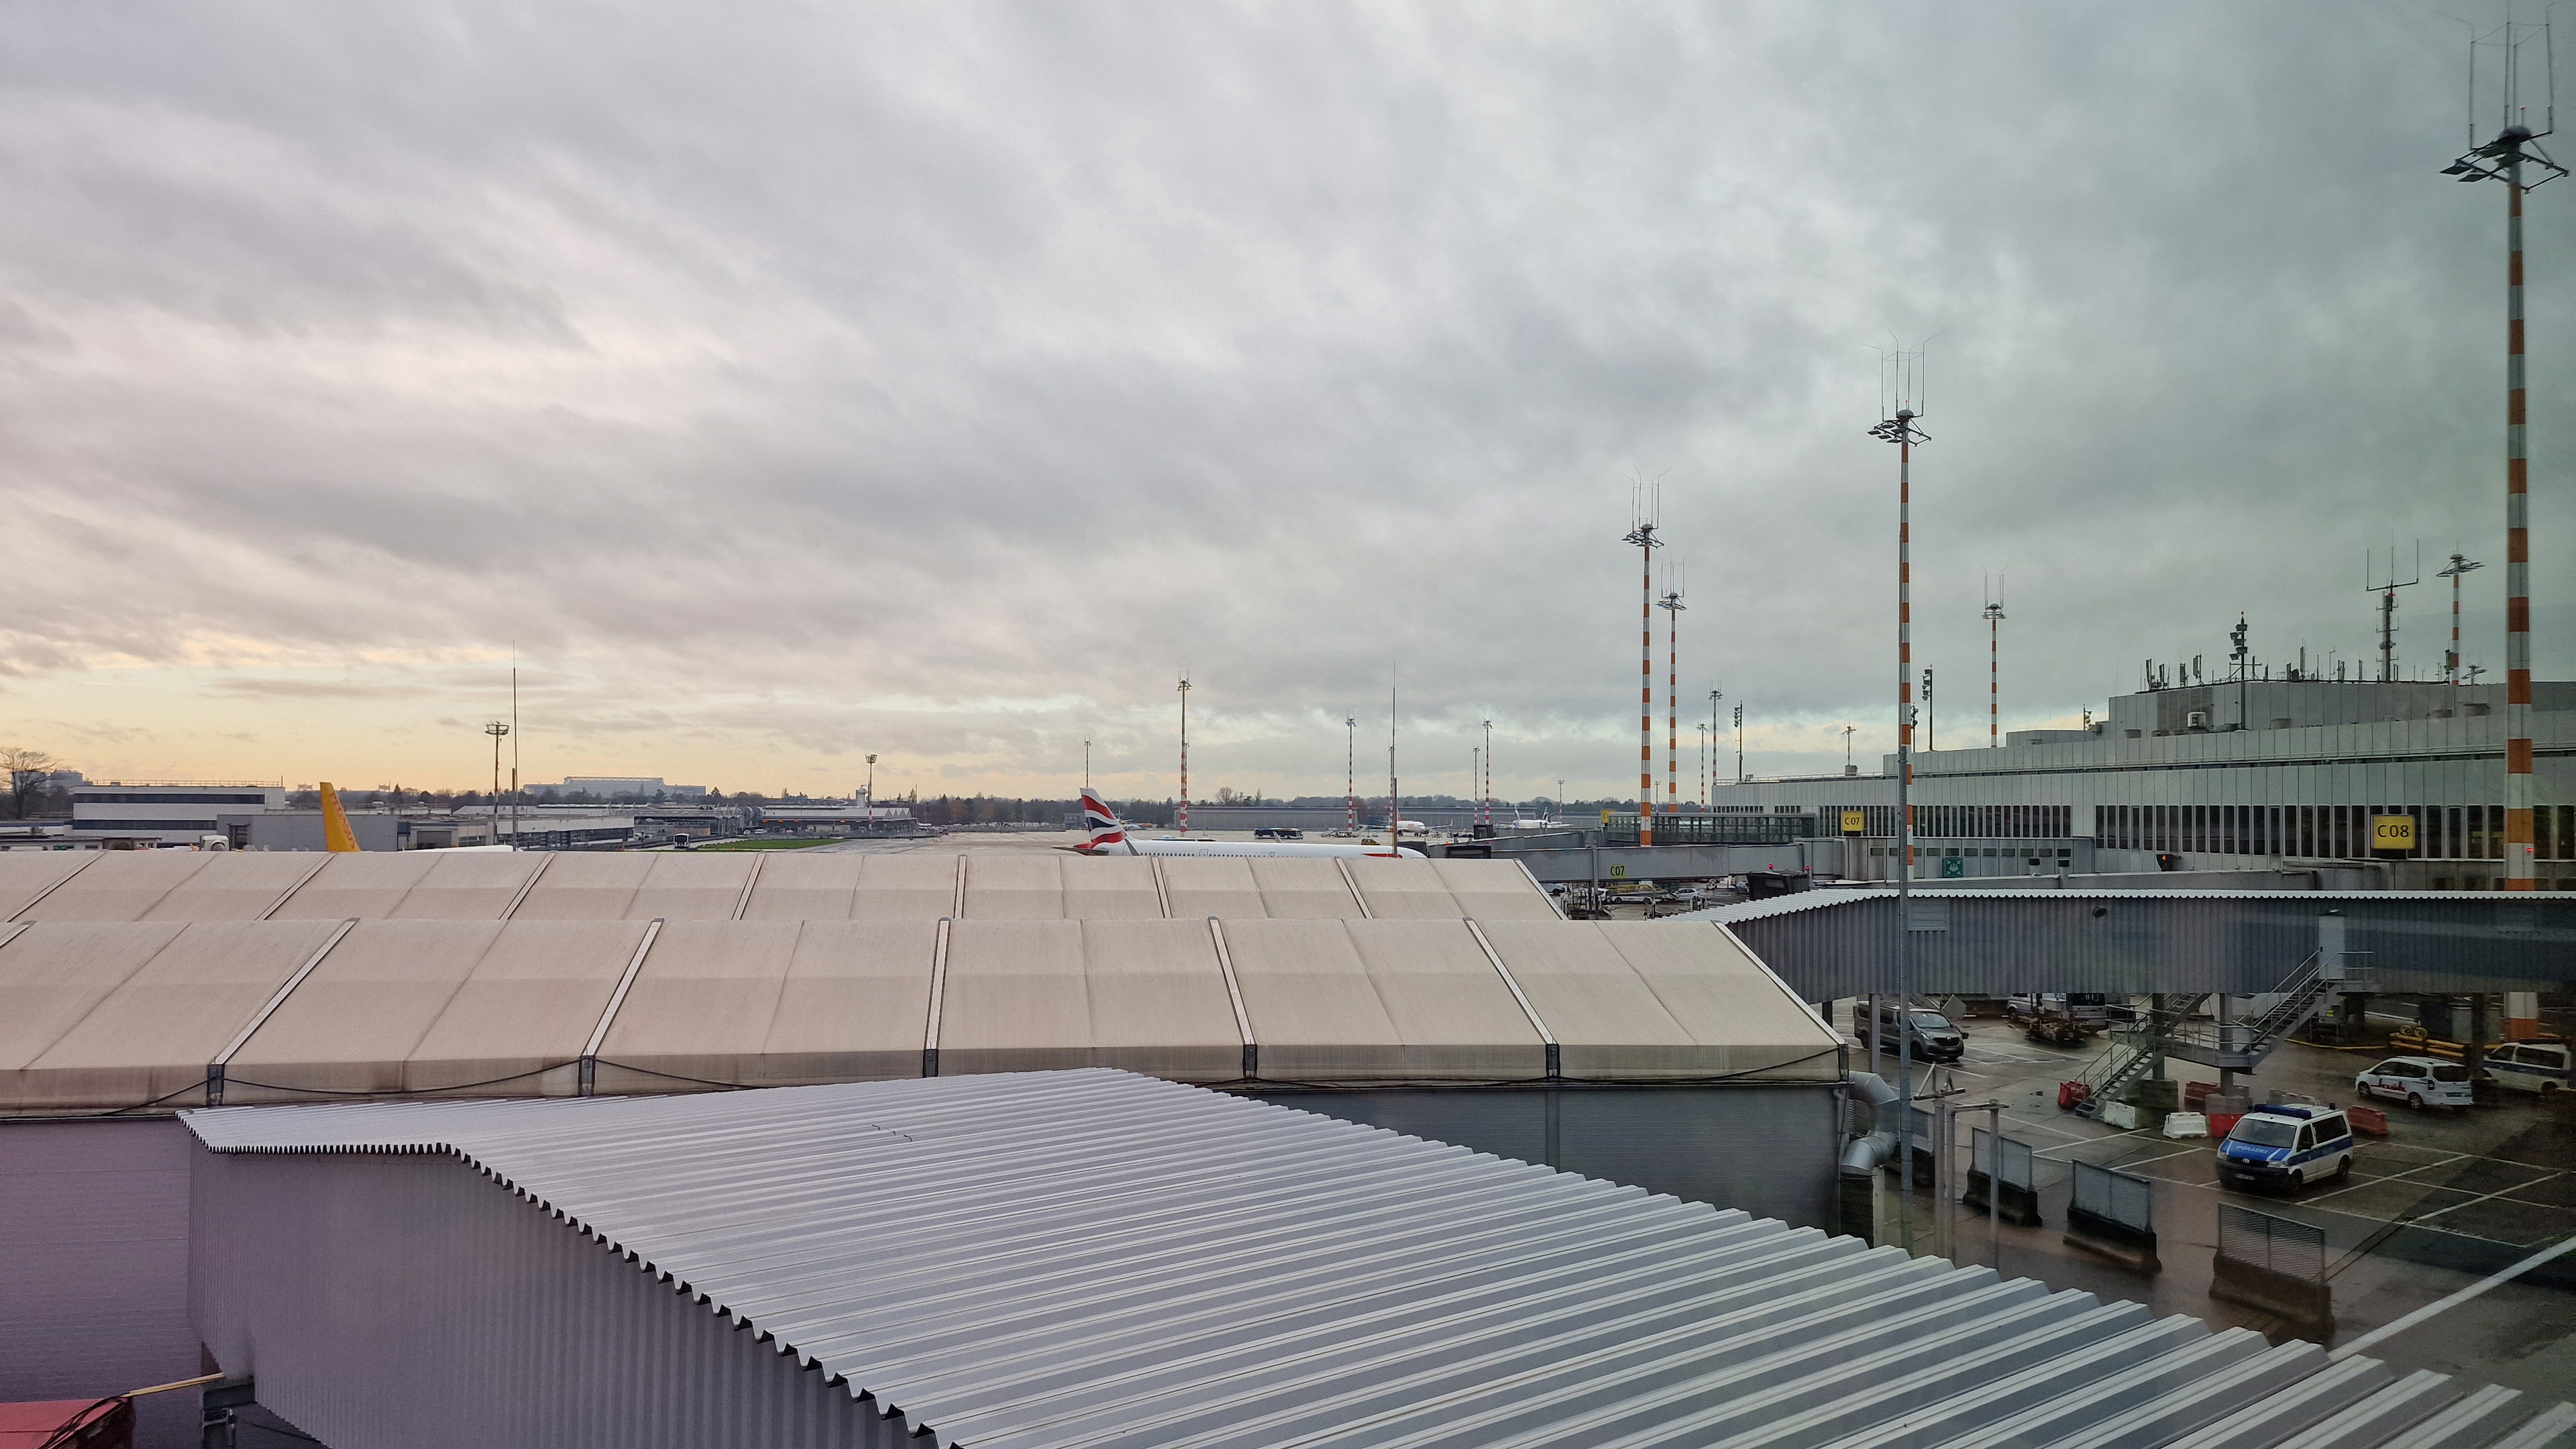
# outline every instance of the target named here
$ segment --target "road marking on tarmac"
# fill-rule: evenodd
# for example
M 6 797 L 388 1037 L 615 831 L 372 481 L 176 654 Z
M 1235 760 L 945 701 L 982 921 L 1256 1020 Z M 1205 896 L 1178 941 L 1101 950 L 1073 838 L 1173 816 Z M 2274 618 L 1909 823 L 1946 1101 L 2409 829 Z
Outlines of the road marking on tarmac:
M 2317 1195 L 2309 1201 L 2317 1201 L 2381 1183 L 2393 1182 L 2416 1173 L 2469 1160 L 2474 1154 L 2455 1154 L 2450 1157 L 2394 1173 L 2366 1176 L 2348 1185 Z M 2417 1184 L 2438 1187 L 2438 1184 Z
M 2432 1303 L 2423 1306 L 2330 1352 L 2329 1361 L 2339 1362 L 2510 1280 L 2576 1249 L 2576 1236 L 2572 1236 Z
M 2465 1200 L 2407 1220 L 2413 1223 L 2421 1223 L 2468 1206 L 2505 1196 L 2556 1178 L 2566 1176 L 2566 1172 L 2554 1172 L 2512 1187 Z M 2536 1206 L 2548 1206 L 2545 1204 L 2532 1204 Z

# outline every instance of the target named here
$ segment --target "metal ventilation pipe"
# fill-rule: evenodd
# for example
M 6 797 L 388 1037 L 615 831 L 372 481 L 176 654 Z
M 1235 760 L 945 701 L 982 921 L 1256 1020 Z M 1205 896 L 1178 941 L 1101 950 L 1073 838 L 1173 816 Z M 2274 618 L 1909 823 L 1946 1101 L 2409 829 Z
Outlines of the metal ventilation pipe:
M 1899 1133 L 1884 1122 L 1888 1108 L 1900 1102 L 1900 1094 L 1879 1075 L 1865 1072 L 1848 1072 L 1846 1078 L 1856 1100 L 1868 1103 L 1871 1114 L 1871 1131 L 1865 1134 L 1856 1133 L 1847 1146 L 1841 1160 L 1841 1171 L 1847 1176 L 1867 1177 L 1894 1158 L 1899 1148 Z

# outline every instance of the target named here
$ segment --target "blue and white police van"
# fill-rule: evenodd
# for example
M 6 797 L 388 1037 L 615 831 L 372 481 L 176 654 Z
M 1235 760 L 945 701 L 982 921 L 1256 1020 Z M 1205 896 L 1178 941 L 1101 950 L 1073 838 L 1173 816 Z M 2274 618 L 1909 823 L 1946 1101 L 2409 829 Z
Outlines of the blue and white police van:
M 2277 1104 L 2263 1107 L 2241 1117 L 2219 1149 L 2216 1171 L 2224 1186 L 2297 1189 L 2326 1177 L 2339 1177 L 2349 1171 L 2354 1141 L 2348 1118 L 2341 1109 L 2328 1106 Z

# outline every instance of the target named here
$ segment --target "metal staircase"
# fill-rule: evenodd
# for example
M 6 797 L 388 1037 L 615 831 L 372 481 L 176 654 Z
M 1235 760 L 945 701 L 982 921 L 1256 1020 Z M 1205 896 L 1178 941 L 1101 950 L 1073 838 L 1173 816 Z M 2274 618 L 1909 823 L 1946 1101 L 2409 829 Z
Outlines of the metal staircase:
M 2314 1019 L 2336 992 L 2346 986 L 2352 969 L 2320 952 L 2312 953 L 2271 996 L 2273 1003 L 2254 1015 L 2202 1021 L 2196 1015 L 2212 993 L 2156 995 L 2137 1024 L 2114 1035 L 2111 1049 L 2102 1053 L 2080 1079 L 2087 1093 L 2074 1110 L 2088 1119 L 2097 1118 L 2105 1105 L 2168 1056 L 2240 1073 L 2253 1071 L 2288 1036 Z

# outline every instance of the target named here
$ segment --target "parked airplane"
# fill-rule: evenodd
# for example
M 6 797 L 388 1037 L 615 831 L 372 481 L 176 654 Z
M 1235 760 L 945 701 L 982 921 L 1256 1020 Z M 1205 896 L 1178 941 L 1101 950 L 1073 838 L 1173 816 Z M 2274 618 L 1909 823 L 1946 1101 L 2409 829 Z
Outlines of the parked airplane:
M 1302 842 L 1187 840 L 1177 839 L 1143 840 L 1133 838 L 1118 817 L 1094 791 L 1086 787 L 1081 793 L 1081 806 L 1088 834 L 1087 842 L 1071 849 L 1088 854 L 1170 856 L 1223 856 L 1392 857 L 1425 858 L 1421 850 L 1361 844 Z

